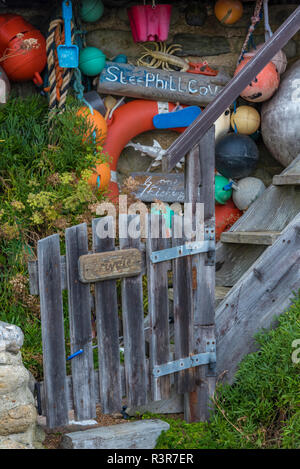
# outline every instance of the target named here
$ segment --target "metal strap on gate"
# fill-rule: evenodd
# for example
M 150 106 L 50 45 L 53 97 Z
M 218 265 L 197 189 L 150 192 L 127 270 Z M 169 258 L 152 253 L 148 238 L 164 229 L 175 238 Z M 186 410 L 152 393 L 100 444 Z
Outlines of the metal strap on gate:
M 213 251 L 215 251 L 215 231 L 213 228 L 205 229 L 204 241 L 187 242 L 183 245 L 177 246 L 170 248 L 165 249 L 158 251 L 153 251 L 150 256 L 151 263 L 157 263 L 174 259 L 186 256 Z
M 188 357 L 180 359 L 163 364 L 154 366 L 152 373 L 154 377 L 158 378 L 162 376 L 181 371 L 189 368 L 198 366 L 203 365 L 210 365 L 212 368 L 216 362 L 216 347 L 215 342 L 208 341 L 206 345 L 206 352 L 201 353 L 193 355 L 191 355 Z

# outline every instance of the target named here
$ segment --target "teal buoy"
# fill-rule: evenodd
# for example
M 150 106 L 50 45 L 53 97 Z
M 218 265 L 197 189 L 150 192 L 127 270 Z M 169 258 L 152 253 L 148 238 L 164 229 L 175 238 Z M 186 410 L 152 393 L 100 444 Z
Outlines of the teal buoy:
M 85 22 L 95 22 L 99 20 L 103 14 L 104 8 L 103 4 L 101 0 L 82 0 L 81 3 L 80 11 L 80 15 L 81 19 Z
M 95 47 L 87 47 L 80 52 L 79 59 L 79 67 L 81 71 L 84 75 L 92 77 L 98 75 L 102 71 L 104 67 L 106 62 L 106 58 L 103 52 L 99 49 Z
M 217 174 L 215 177 L 215 200 L 217 204 L 225 205 L 232 195 L 232 189 L 228 179 L 222 176 Z
M 118 55 L 112 60 L 113 62 L 126 64 L 128 61 L 127 56 L 123 54 L 120 54 Z

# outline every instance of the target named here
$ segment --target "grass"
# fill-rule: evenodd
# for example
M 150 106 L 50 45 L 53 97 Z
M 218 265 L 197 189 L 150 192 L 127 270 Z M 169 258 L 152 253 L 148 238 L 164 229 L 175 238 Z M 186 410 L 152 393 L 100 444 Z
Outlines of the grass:
M 55 116 L 54 125 L 48 122 L 48 105 L 46 99 L 37 95 L 22 99 L 12 97 L 5 106 L 0 108 L 0 147 L 1 151 L 0 166 L 0 301 L 1 307 L 0 320 L 20 326 L 24 332 L 25 340 L 22 351 L 24 362 L 37 379 L 41 379 L 43 374 L 42 361 L 42 348 L 39 299 L 29 294 L 27 264 L 28 260 L 35 257 L 37 243 L 39 239 L 54 233 L 60 233 L 63 247 L 64 230 L 69 226 L 85 222 L 89 225 L 94 215 L 97 204 L 104 198 L 104 194 L 97 191 L 89 185 L 88 180 L 97 161 L 107 161 L 101 147 L 101 140 L 95 140 L 91 129 L 85 119 L 77 115 L 80 103 L 72 98 L 68 100 L 66 111 Z M 66 307 L 66 344 L 67 354 L 69 349 L 68 336 L 67 311 Z M 67 307 L 67 298 L 63 299 Z
M 260 449 L 265 448 L 300 449 L 300 384 L 299 380 L 300 362 L 300 352 L 294 348 L 296 344 L 295 340 L 300 339 L 300 291 L 287 311 L 278 318 L 278 327 L 269 331 L 264 331 L 257 335 L 257 341 L 260 346 L 259 351 L 247 355 L 241 363 L 233 385 L 219 384 L 214 397 L 215 412 L 211 417 L 210 423 L 198 423 L 188 424 L 181 420 L 167 418 L 163 415 L 155 416 L 170 423 L 170 430 L 161 435 L 157 444 L 157 449 Z M 295 358 L 299 357 L 299 363 L 293 363 L 292 357 L 293 351 Z M 143 417 L 149 418 L 150 414 Z

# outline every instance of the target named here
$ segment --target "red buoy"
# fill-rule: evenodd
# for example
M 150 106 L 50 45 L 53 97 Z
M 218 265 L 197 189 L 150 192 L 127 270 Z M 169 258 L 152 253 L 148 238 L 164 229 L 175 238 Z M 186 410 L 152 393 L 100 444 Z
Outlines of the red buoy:
M 44 68 L 47 62 L 46 47 L 46 41 L 43 34 L 26 21 L 20 15 L 0 15 L 0 53 L 3 59 L 2 66 L 10 80 L 17 82 L 27 81 L 32 79 L 36 84 L 42 84 L 42 80 L 40 74 Z
M 263 102 L 271 98 L 279 86 L 280 81 L 280 77 L 275 65 L 270 61 L 257 76 L 243 91 L 240 96 L 246 100 L 252 102 Z M 253 58 L 251 57 L 244 57 L 236 69 L 234 75 L 237 75 L 242 68 Z

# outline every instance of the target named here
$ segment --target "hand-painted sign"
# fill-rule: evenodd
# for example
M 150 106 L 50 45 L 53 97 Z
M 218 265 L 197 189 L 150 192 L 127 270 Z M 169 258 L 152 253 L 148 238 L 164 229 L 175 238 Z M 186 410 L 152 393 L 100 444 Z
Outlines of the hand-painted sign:
M 114 279 L 124 277 L 136 276 L 142 272 L 142 260 L 141 253 L 139 250 L 132 248 L 133 249 L 128 249 L 97 253 L 84 255 L 79 258 L 79 272 L 80 280 L 84 283 L 95 282 L 103 280 Z
M 183 104 L 194 104 L 205 105 L 212 101 L 230 79 L 224 72 L 220 71 L 217 76 L 207 76 L 181 72 L 170 71 L 166 71 L 158 69 L 137 67 L 129 64 L 121 64 L 108 61 L 100 76 L 98 86 L 98 92 L 132 97 L 173 102 L 179 102 Z
M 184 173 L 172 174 L 139 172 L 133 173 L 131 175 L 138 184 L 132 193 L 136 196 L 136 198 L 144 202 L 154 202 L 155 200 L 159 200 L 163 202 L 168 202 L 172 203 L 175 202 L 184 203 Z

